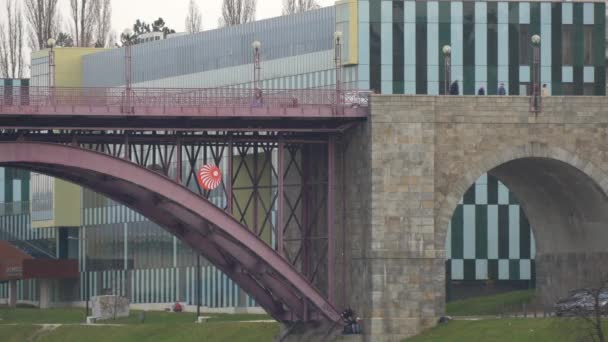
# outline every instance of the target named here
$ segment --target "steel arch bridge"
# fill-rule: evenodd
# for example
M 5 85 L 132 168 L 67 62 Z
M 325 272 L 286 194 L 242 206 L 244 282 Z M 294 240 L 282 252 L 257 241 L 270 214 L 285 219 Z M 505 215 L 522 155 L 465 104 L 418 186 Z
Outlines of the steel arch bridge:
M 174 234 L 230 277 L 278 321 L 285 322 L 320 320 L 339 321 L 341 316 L 335 307 L 336 273 L 336 147 L 343 132 L 368 117 L 367 94 L 353 91 L 344 93 L 327 90 L 265 90 L 264 101 L 253 103 L 254 94 L 246 90 L 222 89 L 26 88 L 5 90 L 0 87 L 0 165 L 21 168 L 64 179 L 91 189 L 135 210 Z M 204 191 L 196 180 L 196 172 L 205 162 L 217 165 L 225 173 L 220 187 L 213 191 Z

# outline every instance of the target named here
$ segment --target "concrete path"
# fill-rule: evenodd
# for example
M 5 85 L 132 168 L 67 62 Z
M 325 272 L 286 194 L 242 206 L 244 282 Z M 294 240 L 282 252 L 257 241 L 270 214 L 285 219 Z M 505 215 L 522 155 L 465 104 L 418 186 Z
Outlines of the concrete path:
M 532 314 L 528 313 L 524 318 L 524 314 L 512 315 L 505 315 L 497 316 L 493 315 L 483 316 L 450 316 L 451 320 L 466 321 L 492 320 L 503 319 L 512 319 L 516 318 L 523 319 L 539 319 L 557 317 L 554 315 L 550 315 L 552 316 L 547 315 L 545 316 L 541 313 L 537 313 L 536 318 L 532 312 Z

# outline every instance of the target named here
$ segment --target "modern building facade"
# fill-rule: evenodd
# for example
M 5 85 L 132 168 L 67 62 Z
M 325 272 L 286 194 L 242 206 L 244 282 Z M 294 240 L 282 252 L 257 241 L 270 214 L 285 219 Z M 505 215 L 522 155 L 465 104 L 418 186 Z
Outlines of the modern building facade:
M 359 49 L 359 80 L 369 80 L 370 88 L 379 90 L 383 93 L 412 94 L 442 94 L 445 78 L 442 48 L 446 45 L 451 46 L 451 80 L 460 80 L 460 94 L 474 95 L 481 86 L 485 86 L 489 95 L 497 94 L 497 85 L 504 83 L 509 95 L 525 95 L 529 93 L 531 75 L 532 55 L 531 36 L 537 34 L 541 36 L 540 81 L 547 84 L 552 95 L 606 95 L 602 86 L 605 82 L 605 14 L 606 6 L 604 2 L 560 1 L 360 1 L 359 6 L 359 40 L 363 48 Z
M 182 88 L 223 87 L 252 88 L 254 79 L 252 41 L 262 42 L 262 89 L 332 88 L 336 86 L 334 31 L 343 31 L 341 80 L 346 89 L 371 89 L 382 94 L 443 94 L 446 80 L 443 46 L 451 45 L 450 79 L 460 81 L 460 95 L 474 95 L 481 86 L 491 95 L 496 94 L 498 85 L 503 82 L 509 95 L 525 95 L 529 92 L 532 69 L 531 35 L 538 34 L 542 37 L 540 65 L 541 82 L 546 83 L 553 95 L 606 95 L 606 6 L 604 1 L 387 1 L 343 0 L 334 6 L 304 13 L 132 46 L 132 82 L 134 87 Z M 216 308 L 256 306 L 228 277 L 203 260 L 197 272 L 197 255 L 161 228 L 126 207 L 86 190 L 73 188 L 49 177 L 6 169 L 4 175 L 19 174 L 20 184 L 15 186 L 15 177 L 6 177 L 2 185 L 5 189 L 4 206 L 31 201 L 31 209 L 2 215 L 0 231 L 14 234 L 2 239 L 13 241 L 43 241 L 52 257 L 78 258 L 81 277 L 76 283 L 56 283 L 53 300 L 57 302 L 73 302 L 107 291 L 128 295 L 133 303 L 196 303 L 196 278 L 200 276 L 202 305 Z M 492 176 L 482 176 L 467 192 L 455 212 L 446 246 L 448 278 L 455 283 L 498 281 L 509 281 L 530 286 L 534 281 L 534 238 L 526 218 L 514 195 Z M 125 87 L 125 49 L 65 49 L 57 48 L 55 84 L 59 86 Z M 31 86 L 47 86 L 49 77 L 48 51 L 44 50 L 33 54 Z M 22 281 L 18 288 L 20 299 L 36 301 L 38 292 L 35 281 Z M 7 286 L 0 284 L 0 298 L 7 295 Z M 214 199 L 221 206 L 222 197 Z

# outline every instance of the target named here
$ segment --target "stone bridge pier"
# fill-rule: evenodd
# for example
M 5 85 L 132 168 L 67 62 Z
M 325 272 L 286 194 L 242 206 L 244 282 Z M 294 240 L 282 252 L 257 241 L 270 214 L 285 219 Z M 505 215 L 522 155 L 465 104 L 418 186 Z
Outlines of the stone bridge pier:
M 365 341 L 399 341 L 434 325 L 445 310 L 445 248 L 448 226 L 455 208 L 466 190 L 481 174 L 488 172 L 497 177 L 517 195 L 534 231 L 537 249 L 537 294 L 544 304 L 550 304 L 571 289 L 596 283 L 608 273 L 608 112 L 608 97 L 544 97 L 543 112 L 530 114 L 528 97 L 468 97 L 390 96 L 379 95 L 372 98 L 371 119 L 345 133 L 341 153 L 345 163 L 340 173 L 346 189 L 344 211 L 339 216 L 345 219 L 344 241 L 338 240 L 346 257 L 345 279 L 339 285 L 339 292 L 364 320 Z

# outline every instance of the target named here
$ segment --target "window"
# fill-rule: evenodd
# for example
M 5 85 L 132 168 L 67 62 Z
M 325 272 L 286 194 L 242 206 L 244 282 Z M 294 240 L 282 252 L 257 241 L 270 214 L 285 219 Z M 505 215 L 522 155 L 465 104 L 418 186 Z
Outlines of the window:
M 5 197 L 4 199 L 5 193 L 5 189 L 4 191 L 5 183 L 5 173 L 6 169 L 4 168 L 0 168 L 0 202 L 3 203 L 5 202 Z
M 12 201 L 15 202 L 20 202 L 22 201 L 21 184 L 21 179 L 13 179 L 13 185 L 12 183 L 13 191 L 13 197 Z
M 520 25 L 520 31 L 519 29 L 520 34 L 519 41 L 519 61 L 520 65 L 528 65 L 532 64 L 530 59 L 532 58 L 531 53 L 532 48 L 531 45 L 531 40 L 530 29 L 529 25 Z
M 53 219 L 53 184 L 54 186 L 53 178 L 41 174 L 33 173 L 31 177 L 32 186 L 31 190 L 32 208 L 32 221 L 38 221 Z
M 585 25 L 583 29 L 584 39 L 584 65 L 593 65 L 593 26 L 589 25 Z
M 562 30 L 562 65 L 573 65 L 572 39 L 573 35 L 573 25 L 563 25 Z

